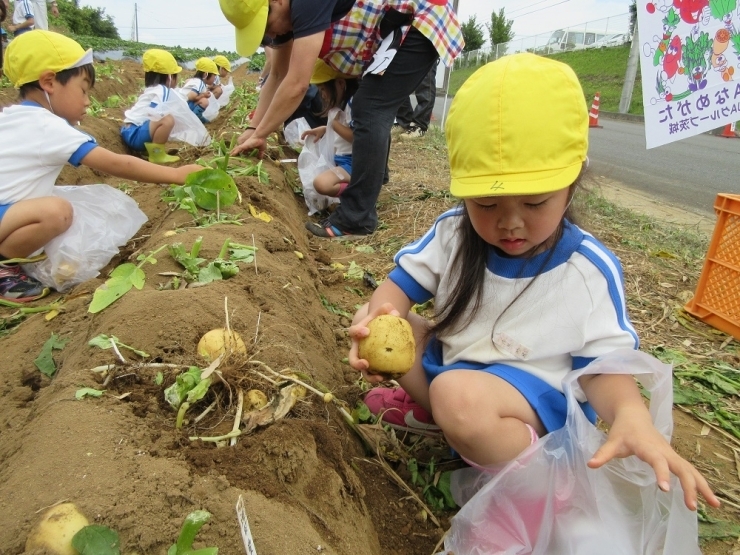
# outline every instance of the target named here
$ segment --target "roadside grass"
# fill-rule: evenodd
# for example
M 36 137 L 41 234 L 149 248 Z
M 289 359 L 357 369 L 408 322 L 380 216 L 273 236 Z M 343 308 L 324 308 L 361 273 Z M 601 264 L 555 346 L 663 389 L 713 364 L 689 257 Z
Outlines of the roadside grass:
M 590 107 L 596 92 L 600 92 L 600 110 L 618 112 L 630 48 L 630 44 L 617 47 L 590 49 L 554 54 L 552 58 L 563 62 L 571 66 L 578 77 L 584 91 L 585 99 Z M 450 95 L 454 96 L 462 85 L 480 66 L 464 68 L 452 71 L 450 78 Z M 635 83 L 629 114 L 643 114 L 642 91 L 642 84 L 638 73 Z

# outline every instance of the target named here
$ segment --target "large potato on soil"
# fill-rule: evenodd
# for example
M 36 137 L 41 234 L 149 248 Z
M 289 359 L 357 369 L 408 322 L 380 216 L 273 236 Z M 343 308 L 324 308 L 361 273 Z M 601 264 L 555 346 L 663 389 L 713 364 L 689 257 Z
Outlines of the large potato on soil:
M 412 329 L 409 323 L 406 319 L 390 315 L 381 315 L 370 321 L 367 327 L 370 331 L 369 335 L 359 341 L 359 357 L 368 361 L 370 372 L 380 374 L 394 378 L 401 376 L 408 372 L 413 365 L 415 358 L 415 342 Z
M 26 541 L 25 550 L 29 551 L 35 548 L 46 548 L 48 552 L 57 555 L 77 555 L 77 551 L 72 546 L 72 537 L 80 530 L 89 524 L 87 518 L 79 512 L 75 505 L 71 503 L 64 503 L 51 508 L 45 512 L 41 520 L 31 531 Z
M 208 360 L 212 361 L 225 352 L 235 353 L 242 355 L 246 355 L 247 349 L 245 344 L 239 334 L 233 331 L 228 331 L 223 328 L 219 328 L 211 330 L 202 336 L 198 344 L 197 349 L 198 354 Z

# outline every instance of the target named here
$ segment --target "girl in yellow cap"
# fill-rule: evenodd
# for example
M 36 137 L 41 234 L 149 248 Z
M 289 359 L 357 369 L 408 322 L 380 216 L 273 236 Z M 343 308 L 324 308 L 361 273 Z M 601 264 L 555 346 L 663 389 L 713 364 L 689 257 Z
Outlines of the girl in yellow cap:
M 353 95 L 356 91 L 358 86 L 357 79 L 346 78 L 328 66 L 321 60 L 317 60 L 310 83 L 318 86 L 323 104 L 323 110 L 318 116 L 323 117 L 328 117 L 328 123 L 331 127 L 331 132 L 328 136 L 333 141 L 334 167 L 321 173 L 313 179 L 312 186 L 320 194 L 332 197 L 339 197 L 348 186 L 352 169 L 352 147 L 353 137 L 351 108 Z M 328 126 L 320 126 L 303 132 L 301 139 L 311 136 L 317 141 L 321 140 L 327 132 Z
M 218 73 L 212 85 L 209 86 L 209 89 L 216 99 L 220 100 L 224 90 L 224 86 L 230 85 L 230 79 L 228 84 L 226 80 L 229 76 L 231 72 L 231 64 L 226 56 L 218 55 L 212 58 L 218 69 Z M 219 102 L 219 106 L 227 104 Z
M 568 65 L 531 54 L 515 54 L 486 65 L 469 78 L 454 98 L 446 128 L 451 175 L 450 193 L 462 200 L 459 206 L 441 215 L 424 236 L 397 252 L 394 269 L 354 317 L 349 363 L 373 384 L 383 380 L 358 353 L 358 341 L 370 334 L 367 324 L 381 314 L 393 314 L 409 320 L 417 341 L 416 361 L 410 371 L 398 380 L 403 389 L 375 388 L 366 395 L 365 403 L 388 424 L 417 432 L 442 431 L 449 444 L 470 464 L 488 473 L 501 468 L 544 435 L 565 425 L 566 405 L 561 380 L 572 371 L 583 369 L 598 357 L 608 357 L 617 350 L 637 350 L 639 340 L 627 314 L 622 273 L 618 259 L 603 244 L 572 222 L 571 202 L 586 162 L 588 143 L 588 115 L 579 81 Z M 681 481 L 688 509 L 696 510 L 698 492 L 714 507 L 720 504 L 699 471 L 676 453 L 654 426 L 631 374 L 593 374 L 580 377 L 584 413 L 593 421 L 597 415 L 611 427 L 608 438 L 587 464 L 599 468 L 612 458 L 635 455 L 653 466 L 659 487 L 668 491 L 671 471 Z M 434 298 L 435 315 L 431 322 L 415 314 L 410 308 Z
M 181 96 L 187 101 L 188 105 L 195 115 L 204 123 L 208 123 L 209 120 L 204 117 L 204 111 L 209 107 L 209 100 L 211 93 L 208 89 L 214 83 L 219 71 L 214 61 L 206 57 L 200 57 L 195 64 L 196 72 L 192 78 L 188 79 L 178 91 Z
M 151 49 L 144 52 L 142 62 L 145 74 L 144 79 L 145 89 L 136 102 L 124 115 L 124 124 L 121 129 L 121 135 L 124 143 L 136 152 L 148 151 L 150 161 L 156 163 L 171 163 L 180 159 L 176 156 L 171 156 L 166 153 L 164 145 L 169 138 L 175 125 L 175 119 L 173 115 L 169 114 L 156 121 L 151 121 L 152 109 L 167 101 L 177 83 L 178 75 L 182 70 L 171 53 L 160 49 Z

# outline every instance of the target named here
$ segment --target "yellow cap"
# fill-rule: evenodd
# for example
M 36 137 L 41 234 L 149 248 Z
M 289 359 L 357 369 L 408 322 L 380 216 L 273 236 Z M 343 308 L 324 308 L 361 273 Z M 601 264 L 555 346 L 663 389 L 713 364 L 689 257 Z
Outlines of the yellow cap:
M 22 85 L 38 81 L 43 72 L 50 71 L 55 73 L 93 63 L 93 54 L 91 49 L 86 51 L 75 41 L 58 33 L 40 30 L 34 30 L 22 34 L 10 42 L 5 53 L 4 66 L 4 71 L 15 87 L 19 89 Z
M 571 185 L 579 175 L 588 150 L 588 118 L 585 97 L 575 73 L 566 64 L 529 53 L 521 53 L 503 57 L 482 67 L 467 79 L 454 98 L 446 125 L 446 134 L 451 174 L 450 193 L 459 198 L 505 195 L 540 194 L 559 190 Z
M 218 68 L 216 64 L 212 59 L 205 57 L 201 57 L 195 62 L 195 66 L 196 70 L 212 74 L 218 74 Z
M 236 51 L 243 56 L 251 56 L 258 48 L 265 34 L 268 14 L 268 0 L 219 0 L 220 7 L 227 20 L 236 27 Z
M 170 75 L 179 73 L 183 70 L 177 63 L 173 55 L 167 51 L 160 49 L 149 49 L 143 53 L 142 61 L 145 72 L 152 72 Z
M 229 61 L 224 55 L 218 55 L 213 58 L 214 63 L 220 68 L 226 69 L 226 71 L 231 72 L 231 65 Z
M 321 59 L 317 59 L 315 63 L 313 73 L 310 80 L 310 84 L 321 84 L 339 78 L 345 78 L 345 75 L 339 72 L 327 64 Z

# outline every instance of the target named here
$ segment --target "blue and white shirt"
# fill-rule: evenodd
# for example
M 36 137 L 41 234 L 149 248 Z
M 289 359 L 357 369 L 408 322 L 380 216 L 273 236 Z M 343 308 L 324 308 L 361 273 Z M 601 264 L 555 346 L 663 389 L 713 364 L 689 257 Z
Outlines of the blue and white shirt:
M 474 368 L 499 363 L 508 365 L 530 373 L 562 392 L 562 380 L 569 371 L 582 368 L 597 357 L 621 348 L 639 348 L 638 338 L 627 314 L 621 265 L 616 256 L 591 235 L 566 220 L 561 240 L 551 249 L 530 258 L 513 258 L 501 256 L 492 246 L 489 250 L 481 305 L 474 318 L 461 329 L 438 338 L 442 345 L 442 361 L 445 368 Z M 430 230 L 421 238 L 400 250 L 395 257 L 396 267 L 388 276 L 413 302 L 422 303 L 434 297 L 438 306 L 442 306 L 450 297 L 457 272 L 466 270 L 452 266 L 460 246 L 460 235 L 458 231 L 462 210 L 457 208 L 441 215 Z
M 34 18 L 34 12 L 30 0 L 16 0 L 14 13 L 12 22 L 15 25 L 23 24 L 26 20 Z M 35 26 L 31 26 L 26 28 L 18 30 L 14 33 L 16 37 L 26 32 L 33 30 Z
M 172 90 L 168 87 L 164 85 L 158 85 L 146 88 L 132 107 L 124 113 L 124 123 L 130 123 L 138 126 L 143 124 L 150 119 L 152 113 L 151 109 L 156 107 L 160 104 L 169 100 Z

